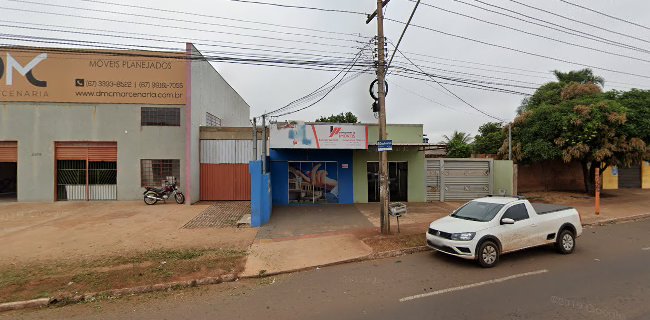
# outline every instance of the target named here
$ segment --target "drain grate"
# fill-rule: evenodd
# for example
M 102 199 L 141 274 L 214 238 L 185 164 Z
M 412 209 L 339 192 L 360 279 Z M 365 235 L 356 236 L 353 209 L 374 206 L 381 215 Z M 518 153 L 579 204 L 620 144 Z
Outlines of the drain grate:
M 191 220 L 185 224 L 182 228 L 186 229 L 207 228 L 218 228 L 237 227 L 238 221 L 246 214 L 251 214 L 250 202 L 246 201 L 224 201 L 222 202 L 217 202 L 211 205 Z

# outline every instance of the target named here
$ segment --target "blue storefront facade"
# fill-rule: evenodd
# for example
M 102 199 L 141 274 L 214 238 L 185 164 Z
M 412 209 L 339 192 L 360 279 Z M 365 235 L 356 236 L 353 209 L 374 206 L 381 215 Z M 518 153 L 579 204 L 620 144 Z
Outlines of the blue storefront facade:
M 354 200 L 353 169 L 353 150 L 303 149 L 270 149 L 270 161 L 272 200 L 273 205 L 323 204 L 327 203 L 352 204 Z

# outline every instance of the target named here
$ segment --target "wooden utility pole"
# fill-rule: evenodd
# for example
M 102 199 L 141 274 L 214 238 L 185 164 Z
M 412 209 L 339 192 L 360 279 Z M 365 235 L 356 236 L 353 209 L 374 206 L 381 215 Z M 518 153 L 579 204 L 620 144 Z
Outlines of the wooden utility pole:
M 376 19 L 377 17 L 377 52 L 378 54 L 377 75 L 379 115 L 379 140 L 387 140 L 386 119 L 385 88 L 385 78 L 386 70 L 384 49 L 385 43 L 383 24 L 383 4 L 382 0 L 377 0 Z M 382 234 L 390 234 L 389 200 L 388 199 L 389 194 L 388 181 L 388 162 L 387 158 L 388 154 L 385 152 L 379 152 L 380 162 L 379 170 L 380 190 L 380 221 Z
M 599 167 L 595 168 L 595 214 L 598 215 L 600 214 L 600 193 L 601 185 L 600 168 L 600 164 L 599 162 Z

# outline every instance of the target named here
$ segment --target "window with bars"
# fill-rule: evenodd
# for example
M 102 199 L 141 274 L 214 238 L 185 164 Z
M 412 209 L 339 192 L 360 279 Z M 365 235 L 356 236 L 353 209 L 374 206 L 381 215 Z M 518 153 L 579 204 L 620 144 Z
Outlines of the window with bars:
M 141 186 L 146 187 L 159 187 L 163 185 L 165 181 L 167 181 L 168 177 L 174 177 L 175 182 L 180 183 L 179 179 L 180 171 L 180 160 L 176 159 L 141 159 Z
M 213 127 L 218 127 L 222 126 L 222 119 L 208 112 L 206 112 L 206 126 Z
M 151 107 L 141 107 L 141 126 L 180 126 L 180 108 L 173 108 Z

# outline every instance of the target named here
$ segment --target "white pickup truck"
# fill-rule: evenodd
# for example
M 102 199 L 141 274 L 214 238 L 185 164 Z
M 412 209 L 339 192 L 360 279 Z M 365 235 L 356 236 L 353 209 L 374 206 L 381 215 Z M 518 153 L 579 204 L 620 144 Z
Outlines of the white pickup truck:
M 489 268 L 496 265 L 501 254 L 541 245 L 554 244 L 560 253 L 568 254 L 574 251 L 577 236 L 581 236 L 582 230 L 580 217 L 576 209 L 569 207 L 547 204 L 532 204 L 528 201 L 520 197 L 486 197 L 471 201 L 456 210 L 450 215 L 439 219 L 431 223 L 426 234 L 427 245 L 431 248 L 444 253 L 467 259 L 474 259 L 483 267 Z

